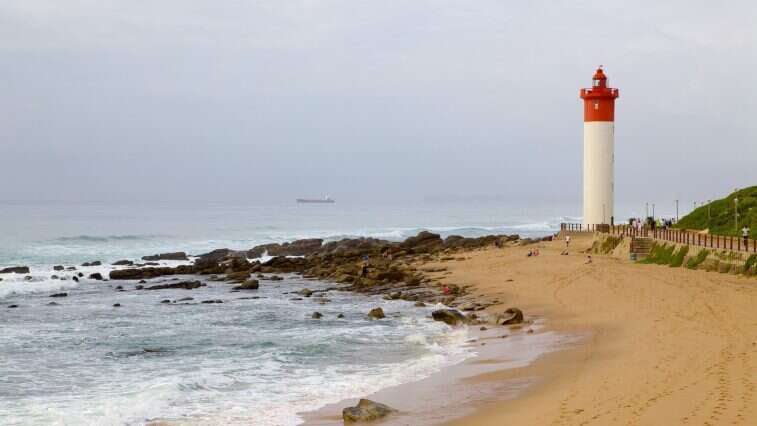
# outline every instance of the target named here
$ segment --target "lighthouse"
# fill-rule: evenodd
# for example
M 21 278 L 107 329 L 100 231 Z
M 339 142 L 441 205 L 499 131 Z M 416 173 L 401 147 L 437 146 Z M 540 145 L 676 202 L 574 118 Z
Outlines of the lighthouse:
M 601 65 L 596 71 L 592 79 L 592 87 L 587 89 L 581 89 L 580 96 L 584 103 L 583 165 L 583 221 L 584 225 L 611 224 L 614 220 L 614 108 L 615 100 L 619 95 L 618 89 L 608 87 L 608 81 Z

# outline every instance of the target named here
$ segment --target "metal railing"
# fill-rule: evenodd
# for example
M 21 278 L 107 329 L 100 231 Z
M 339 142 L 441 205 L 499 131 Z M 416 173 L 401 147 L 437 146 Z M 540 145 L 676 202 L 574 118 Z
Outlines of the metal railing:
M 633 237 L 645 237 L 657 240 L 720 250 L 726 250 L 738 252 L 757 253 L 757 239 L 745 239 L 737 237 L 707 234 L 683 229 L 659 228 L 653 229 L 649 226 L 635 227 L 628 225 L 616 225 L 612 226 L 604 224 L 588 225 L 576 223 L 561 223 L 561 230 L 569 232 L 604 232 L 612 235 Z

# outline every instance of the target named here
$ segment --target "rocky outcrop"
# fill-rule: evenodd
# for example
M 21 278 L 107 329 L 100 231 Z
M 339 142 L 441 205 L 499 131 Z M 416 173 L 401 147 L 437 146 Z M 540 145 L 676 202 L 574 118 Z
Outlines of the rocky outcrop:
M 156 285 L 143 288 L 146 290 L 151 290 L 174 289 L 193 289 L 205 286 L 205 284 L 203 284 L 199 281 L 195 280 L 196 281 L 184 281 L 173 283 Z
M 7 267 L 3 269 L 0 269 L 0 274 L 13 273 L 23 274 L 30 273 L 30 270 L 28 266 L 17 266 L 13 267 Z
M 368 316 L 371 319 L 381 319 L 385 318 L 384 310 L 380 307 L 376 307 L 378 308 L 374 308 L 369 311 Z
M 441 321 L 451 326 L 456 326 L 464 324 L 468 322 L 468 318 L 460 312 L 454 309 L 440 309 L 432 312 L 432 318 L 436 321 Z
M 187 254 L 184 252 L 172 252 L 170 253 L 162 253 L 148 256 L 144 256 L 140 259 L 147 261 L 173 260 L 188 260 Z
M 315 254 L 321 250 L 323 241 L 322 239 L 303 239 L 290 242 L 280 244 L 276 243 L 260 245 L 251 249 L 246 252 L 246 256 L 251 259 L 258 258 L 266 254 L 270 256 L 305 256 Z
M 111 264 L 113 266 L 133 266 L 134 264 L 134 262 L 130 260 L 119 260 Z
M 89 279 L 98 280 L 103 280 L 103 277 L 101 273 L 97 272 L 95 273 L 91 273 L 88 277 Z
M 398 411 L 386 405 L 366 399 L 360 399 L 356 406 L 344 408 L 342 413 L 343 419 L 345 423 L 354 422 L 365 422 L 378 420 Z
M 65 269 L 64 266 L 60 265 L 55 265 L 54 267 L 53 265 L 53 270 L 56 271 L 63 271 Z
M 432 233 L 427 231 L 422 231 L 416 236 L 407 238 L 405 241 L 400 244 L 400 247 L 412 253 L 425 253 L 430 252 L 442 246 L 443 242 L 439 234 Z

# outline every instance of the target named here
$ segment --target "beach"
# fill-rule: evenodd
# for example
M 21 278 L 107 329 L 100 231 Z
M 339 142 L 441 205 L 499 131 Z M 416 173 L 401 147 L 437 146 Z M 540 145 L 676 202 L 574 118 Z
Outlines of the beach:
M 750 424 L 757 416 L 757 406 L 754 402 L 757 361 L 757 279 L 739 276 L 633 263 L 612 257 L 594 256 L 592 264 L 586 264 L 587 256 L 579 252 L 591 246 L 591 235 L 573 237 L 570 255 L 560 256 L 564 241 L 539 243 L 541 256 L 528 258 L 525 253 L 533 247 L 493 248 L 467 254 L 465 261 L 444 263 L 449 273 L 443 280 L 471 286 L 469 290 L 480 297 L 500 296 L 508 306 L 518 306 L 529 316 L 544 317 L 547 329 L 586 336 L 580 342 L 563 350 L 545 355 L 526 367 L 482 374 L 467 380 L 470 385 L 528 378 L 534 382 L 515 397 L 500 401 L 478 404 L 475 413 L 450 421 L 448 425 L 557 424 L 636 424 L 643 425 L 676 424 Z

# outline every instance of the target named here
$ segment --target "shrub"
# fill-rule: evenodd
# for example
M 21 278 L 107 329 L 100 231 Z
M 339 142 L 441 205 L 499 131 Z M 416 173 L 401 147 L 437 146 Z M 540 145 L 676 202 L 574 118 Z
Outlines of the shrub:
M 707 258 L 710 253 L 709 250 L 702 249 L 694 257 L 689 259 L 686 265 L 687 268 L 691 269 L 695 269 Z
M 669 264 L 670 267 L 681 267 L 683 263 L 684 259 L 687 254 L 689 250 L 689 246 L 684 244 L 672 258 Z

